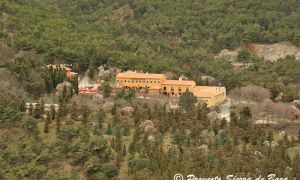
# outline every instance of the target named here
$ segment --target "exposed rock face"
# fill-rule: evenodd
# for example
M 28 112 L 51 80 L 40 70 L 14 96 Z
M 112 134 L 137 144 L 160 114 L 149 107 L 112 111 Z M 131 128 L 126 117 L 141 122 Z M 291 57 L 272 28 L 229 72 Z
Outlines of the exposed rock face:
M 288 176 L 290 176 L 292 174 L 293 170 L 291 167 L 286 167 L 285 171 L 285 175 Z
M 263 144 L 267 147 L 269 147 L 273 149 L 277 146 L 278 146 L 278 143 L 274 141 L 270 141 L 272 142 L 266 140 L 266 142 L 265 140 Z
M 295 55 L 296 59 L 299 59 L 300 61 L 300 48 L 290 45 L 286 43 L 276 43 L 274 44 L 250 44 L 249 47 L 251 51 L 255 54 L 260 57 L 264 57 L 266 59 L 271 61 L 275 61 L 279 59 L 279 58 L 283 58 L 289 55 Z
M 203 144 L 197 148 L 199 149 L 199 150 L 205 153 L 208 153 L 209 151 L 208 145 L 204 144 Z
M 93 100 L 97 102 L 103 102 L 104 100 L 103 95 L 97 94 L 93 96 Z
M 107 79 L 111 77 L 111 71 L 109 70 L 105 70 L 103 66 L 100 66 L 98 69 L 99 72 L 98 73 L 99 78 L 102 79 Z
M 230 51 L 226 49 L 224 49 L 219 53 L 220 54 L 215 57 L 218 58 L 224 58 L 230 61 L 235 61 L 237 59 L 238 53 L 237 51 Z
M 131 107 L 125 107 L 121 109 L 123 112 L 127 113 L 131 113 L 135 110 Z
M 108 69 L 106 71 L 104 66 L 99 66 L 98 69 L 98 75 L 101 80 L 104 80 L 102 79 L 106 80 L 110 78 L 111 77 L 115 76 L 114 74 L 121 72 L 121 70 L 115 67 L 111 67 Z
M 273 44 L 250 44 L 248 47 L 251 52 L 259 57 L 263 57 L 267 60 L 273 61 L 277 61 L 280 58 L 284 58 L 289 55 L 293 56 L 293 54 L 296 58 L 296 59 L 300 60 L 300 48 L 294 46 L 287 43 L 277 43 Z M 231 51 L 227 49 L 223 49 L 215 58 L 223 58 L 232 62 L 236 60 L 238 55 L 239 47 L 237 50 Z
M 62 93 L 62 92 L 64 88 L 65 85 L 68 91 L 70 86 L 71 88 L 71 83 L 70 83 L 66 81 L 64 81 L 64 82 L 57 85 L 56 89 L 56 93 L 58 93 L 58 94 Z
M 255 156 L 261 158 L 263 156 L 261 152 L 259 151 L 255 151 L 254 154 Z
M 153 134 L 157 131 L 154 124 L 151 120 L 145 120 L 145 121 L 141 123 L 139 127 L 140 131 L 145 133 L 148 134 Z
M 206 85 L 213 85 L 215 81 L 215 78 L 210 76 L 202 76 L 201 79 L 201 81 L 206 83 Z

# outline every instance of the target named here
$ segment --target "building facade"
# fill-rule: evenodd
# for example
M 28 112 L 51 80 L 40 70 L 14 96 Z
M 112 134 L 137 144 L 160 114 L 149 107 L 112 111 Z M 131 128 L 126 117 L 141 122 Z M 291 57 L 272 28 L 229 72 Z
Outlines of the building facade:
M 217 106 L 221 104 L 225 101 L 226 101 L 226 91 L 225 87 L 213 86 L 196 86 L 194 89 L 194 94 L 198 99 L 203 101 L 206 103 L 208 107 Z
M 116 85 L 117 87 L 134 88 L 132 87 L 139 88 L 159 89 L 160 89 L 162 81 L 167 79 L 166 78 L 165 75 L 161 74 L 140 73 L 139 73 L 130 71 L 131 72 L 119 73 L 117 74 L 116 79 Z
M 162 81 L 161 85 L 162 91 L 162 93 L 170 95 L 181 95 L 185 92 L 193 92 L 194 88 L 196 85 L 197 84 L 193 81 L 189 81 L 180 79 L 178 80 L 166 80 Z
M 213 86 L 196 86 L 196 83 L 194 81 L 186 80 L 178 79 L 180 80 L 167 80 L 165 75 L 161 74 L 140 73 L 138 72 L 129 71 L 127 72 L 118 73 L 116 77 L 116 88 L 135 88 L 139 91 L 140 90 L 147 91 L 147 94 L 155 96 L 156 95 L 162 94 L 178 96 L 182 95 L 185 92 L 190 92 L 194 94 L 198 99 L 204 101 L 208 107 L 218 106 L 226 100 L 226 91 L 225 87 Z

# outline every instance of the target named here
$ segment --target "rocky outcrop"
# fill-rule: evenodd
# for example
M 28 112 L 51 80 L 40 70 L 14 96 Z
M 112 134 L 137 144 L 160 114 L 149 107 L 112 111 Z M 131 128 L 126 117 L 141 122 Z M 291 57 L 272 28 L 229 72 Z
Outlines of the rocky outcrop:
M 157 131 L 154 124 L 151 120 L 145 120 L 145 121 L 141 123 L 139 127 L 140 131 L 145 133 L 148 134 L 153 134 Z
M 236 60 L 238 55 L 238 51 L 231 51 L 227 49 L 223 49 L 215 58 L 223 58 L 230 61 L 234 61 Z
M 259 57 L 262 57 L 267 60 L 272 61 L 276 61 L 281 58 L 285 58 L 287 56 L 294 56 L 297 58 L 296 59 L 300 60 L 300 48 L 287 43 L 276 43 L 274 44 L 250 44 L 249 43 L 248 48 L 251 52 Z M 232 62 L 236 61 L 238 57 L 238 53 L 240 48 L 237 49 L 232 51 L 227 49 L 223 49 L 215 58 L 222 58 Z
M 207 154 L 209 151 L 208 145 L 204 144 L 203 144 L 199 146 L 198 149 L 199 150 L 204 153 Z
M 278 147 L 278 143 L 274 141 L 266 141 L 268 140 L 264 141 L 263 145 L 264 143 L 264 146 L 274 149 L 277 145 Z
M 121 109 L 122 111 L 128 114 L 132 113 L 134 110 L 132 107 L 125 107 Z
M 71 83 L 70 83 L 66 81 L 65 81 L 62 83 L 58 84 L 56 88 L 56 92 L 57 94 L 61 94 L 63 92 L 64 86 L 67 88 L 68 91 L 71 86 Z
M 262 57 L 266 59 L 266 60 L 275 61 L 279 59 L 279 58 L 283 58 L 289 55 L 293 55 L 298 59 L 300 60 L 300 48 L 294 46 L 287 43 L 276 43 L 274 44 L 251 44 L 250 43 L 249 48 L 252 52 L 253 53 L 260 57 Z

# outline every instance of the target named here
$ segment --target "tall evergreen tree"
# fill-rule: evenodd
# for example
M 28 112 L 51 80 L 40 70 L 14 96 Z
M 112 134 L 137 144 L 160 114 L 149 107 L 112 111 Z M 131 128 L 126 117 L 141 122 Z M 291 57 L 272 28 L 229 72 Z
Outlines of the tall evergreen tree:
M 46 133 L 46 135 L 49 131 L 49 125 L 51 120 L 51 116 L 49 112 L 48 111 L 47 115 L 44 126 L 44 133 Z
M 82 119 L 82 123 L 86 126 L 88 123 L 89 122 L 90 110 L 87 105 L 83 105 L 81 108 Z

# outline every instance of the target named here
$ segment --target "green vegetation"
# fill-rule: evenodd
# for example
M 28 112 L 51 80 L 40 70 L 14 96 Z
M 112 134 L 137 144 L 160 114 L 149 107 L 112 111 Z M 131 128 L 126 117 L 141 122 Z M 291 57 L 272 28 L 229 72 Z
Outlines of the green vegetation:
M 226 176 L 228 174 L 260 174 L 264 176 L 275 172 L 277 176 L 300 179 L 300 132 L 290 132 L 283 136 L 268 126 L 254 124 L 254 116 L 258 114 L 249 107 L 240 107 L 231 112 L 231 122 L 227 123 L 225 119 L 216 120 L 211 115 L 212 110 L 198 103 L 192 93 L 184 93 L 179 100 L 180 109 L 171 109 L 164 97 L 152 98 L 137 98 L 135 89 L 120 91 L 117 95 L 113 94 L 111 85 L 114 79 L 107 78 L 101 86 L 103 98 L 99 96 L 78 95 L 78 84 L 77 77 L 67 78 L 63 69 L 44 68 L 48 63 L 71 63 L 73 70 L 81 75 L 86 74 L 93 80 L 97 80 L 97 67 L 101 65 L 105 67 L 117 67 L 123 70 L 139 70 L 171 74 L 175 77 L 184 75 L 200 84 L 209 84 L 201 79 L 202 75 L 208 75 L 215 78 L 215 84 L 225 85 L 228 91 L 237 87 L 253 84 L 266 88 L 252 88 L 251 95 L 258 89 L 265 90 L 257 101 L 269 100 L 271 105 L 278 95 L 284 93 L 280 101 L 289 102 L 300 98 L 300 61 L 290 55 L 275 62 L 267 61 L 252 54 L 247 48 L 248 43 L 270 43 L 286 41 L 300 47 L 300 5 L 298 0 L 250 0 L 246 1 L 234 0 L 186 0 L 117 0 L 0 0 L 0 42 L 0 179 L 111 179 L 119 176 L 125 179 L 172 179 L 175 173 L 200 175 L 204 177 Z M 235 69 L 231 61 L 214 57 L 222 48 L 233 49 L 241 47 L 236 60 L 245 67 Z M 49 98 L 51 102 L 59 104 L 59 111 L 52 106 L 46 110 L 44 106 Z M 62 87 L 61 91 L 56 91 L 57 85 L 67 80 L 71 85 Z M 26 109 L 25 102 L 39 102 L 34 107 L 31 103 Z
M 300 32 L 299 28 L 300 8 L 297 0 L 284 1 L 280 0 L 270 1 L 253 0 L 242 2 L 237 0 L 227 1 L 216 0 L 212 1 L 161 1 L 157 0 L 147 1 L 124 0 L 120 1 L 104 1 L 91 0 L 87 1 L 55 0 L 36 1 L 32 0 L 2 2 L 2 10 L 8 16 L 1 22 L 6 25 L 7 29 L 12 35 L 2 32 L 2 39 L 15 48 L 24 50 L 33 49 L 46 55 L 49 62 L 60 58 L 68 63 L 74 63 L 78 64 L 80 74 L 89 68 L 91 77 L 95 77 L 95 69 L 98 65 L 107 64 L 124 69 L 136 69 L 151 72 L 162 72 L 169 71 L 174 72 L 178 75 L 184 74 L 201 84 L 201 75 L 211 75 L 224 84 L 228 89 L 245 84 L 252 83 L 270 88 L 275 85 L 284 87 L 283 91 L 290 94 L 291 98 L 299 97 L 299 92 L 290 84 L 299 82 L 299 63 L 291 58 L 275 63 L 267 62 L 254 58 L 250 58 L 246 51 L 242 51 L 239 58 L 242 62 L 255 61 L 251 69 L 233 70 L 229 62 L 222 60 L 213 60 L 214 54 L 225 48 L 230 49 L 245 46 L 249 43 L 268 43 L 288 41 L 300 46 Z M 276 79 L 276 83 L 269 83 Z M 245 55 L 249 57 L 241 59 Z

